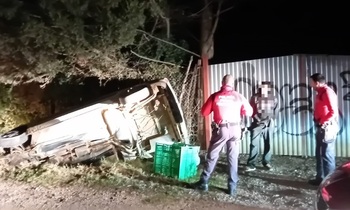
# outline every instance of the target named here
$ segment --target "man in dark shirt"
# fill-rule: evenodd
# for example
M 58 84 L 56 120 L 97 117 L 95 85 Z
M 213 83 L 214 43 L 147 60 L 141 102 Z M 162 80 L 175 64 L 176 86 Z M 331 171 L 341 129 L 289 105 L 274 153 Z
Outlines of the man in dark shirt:
M 270 162 L 271 160 L 270 142 L 273 135 L 275 125 L 274 121 L 275 115 L 275 111 L 278 103 L 277 100 L 273 93 L 273 87 L 272 82 L 263 82 L 259 86 L 257 94 L 253 95 L 250 102 L 253 108 L 253 122 L 249 128 L 251 141 L 250 148 L 250 152 L 249 157 L 247 163 L 246 171 L 252 171 L 256 170 L 256 162 L 258 157 L 259 149 L 258 147 L 260 138 L 262 136 L 264 140 L 264 152 L 262 160 L 264 167 L 270 170 L 272 167 Z

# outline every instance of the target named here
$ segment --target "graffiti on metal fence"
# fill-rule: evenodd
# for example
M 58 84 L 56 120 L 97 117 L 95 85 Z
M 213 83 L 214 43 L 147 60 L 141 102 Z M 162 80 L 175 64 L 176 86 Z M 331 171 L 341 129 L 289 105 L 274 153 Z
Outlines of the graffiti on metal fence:
M 316 132 L 313 120 L 313 90 L 305 81 L 304 83 L 292 84 L 285 84 L 278 86 L 274 85 L 275 94 L 278 99 L 278 103 L 276 121 L 277 127 L 276 132 L 281 132 L 295 136 L 303 136 L 312 134 Z M 254 77 L 255 69 L 252 65 L 248 68 L 250 73 L 243 77 L 238 77 L 235 81 L 234 85 L 236 90 L 240 90 L 240 88 L 246 89 L 245 95 L 251 97 L 257 88 L 258 82 Z M 350 89 L 350 71 L 344 71 L 339 74 L 343 81 L 342 88 Z M 339 109 L 339 136 L 343 132 L 346 122 L 342 112 Z M 337 85 L 333 82 L 326 82 L 337 94 L 338 90 Z M 347 92 L 342 98 L 346 101 L 350 101 L 350 92 Z
M 281 104 L 282 107 L 278 110 L 281 120 L 281 130 L 286 133 L 292 135 L 306 135 L 312 132 L 313 125 L 312 121 L 312 114 L 313 110 L 312 105 L 312 92 L 311 87 L 304 83 L 300 83 L 293 86 L 290 84 L 284 84 L 280 89 L 278 93 L 282 99 Z M 303 120 L 300 118 L 305 118 L 308 120 Z
M 349 78 L 350 80 L 350 71 L 344 71 L 340 73 L 340 76 L 344 84 L 343 84 L 342 88 L 349 89 L 350 87 Z M 343 100 L 348 101 L 350 101 L 350 92 L 348 92 L 343 96 Z

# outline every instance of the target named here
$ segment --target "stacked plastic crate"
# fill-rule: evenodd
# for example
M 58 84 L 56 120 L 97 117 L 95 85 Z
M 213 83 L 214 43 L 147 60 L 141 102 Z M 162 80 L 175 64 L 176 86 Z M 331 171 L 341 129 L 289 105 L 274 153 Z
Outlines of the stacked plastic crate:
M 178 143 L 168 144 L 157 143 L 156 146 L 154 160 L 154 173 L 159 174 L 166 176 L 175 178 L 180 180 L 184 180 L 192 177 L 197 174 L 197 167 L 200 161 L 199 158 L 199 151 L 200 147 L 198 146 L 186 145 L 182 143 Z

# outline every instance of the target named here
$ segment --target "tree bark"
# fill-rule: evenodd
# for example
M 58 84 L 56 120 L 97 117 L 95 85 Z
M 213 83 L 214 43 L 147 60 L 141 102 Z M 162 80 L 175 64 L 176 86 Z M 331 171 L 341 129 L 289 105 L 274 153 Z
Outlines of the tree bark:
M 212 11 L 212 6 L 209 2 L 208 0 L 204 0 L 205 6 L 205 7 L 202 12 L 201 21 L 201 55 L 207 55 L 209 59 L 213 57 L 214 52 L 213 51 L 213 41 L 212 39 L 208 39 L 211 32 L 212 24 L 212 20 L 213 16 Z
M 217 28 L 219 17 L 221 10 L 222 0 L 219 0 L 218 3 L 217 10 L 215 16 L 213 13 L 213 2 L 209 2 L 209 0 L 204 0 L 204 8 L 202 12 L 201 21 L 201 55 L 206 55 L 210 60 L 214 55 L 214 34 Z

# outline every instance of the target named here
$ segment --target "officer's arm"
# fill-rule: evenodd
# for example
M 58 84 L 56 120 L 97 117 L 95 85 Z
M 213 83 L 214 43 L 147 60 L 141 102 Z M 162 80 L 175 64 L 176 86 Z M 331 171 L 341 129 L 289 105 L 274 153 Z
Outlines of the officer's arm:
M 241 116 L 247 116 L 251 117 L 253 114 L 253 109 L 250 103 L 244 96 L 240 95 L 242 101 L 241 112 Z
M 257 101 L 258 99 L 256 94 L 252 96 L 250 100 L 250 104 L 253 109 L 253 112 L 252 117 L 256 119 L 257 121 L 261 121 L 260 120 L 257 114 Z
M 336 114 L 338 108 L 337 107 L 337 101 L 338 99 L 336 94 L 332 91 L 327 90 L 327 92 L 326 93 L 322 95 L 323 99 L 324 100 L 329 112 L 328 111 L 327 115 L 320 120 L 320 124 L 323 124 L 333 119 Z
M 201 112 L 202 116 L 206 117 L 207 116 L 212 112 L 212 105 L 214 100 L 214 96 L 212 95 L 211 95 L 204 104 L 201 109 Z

